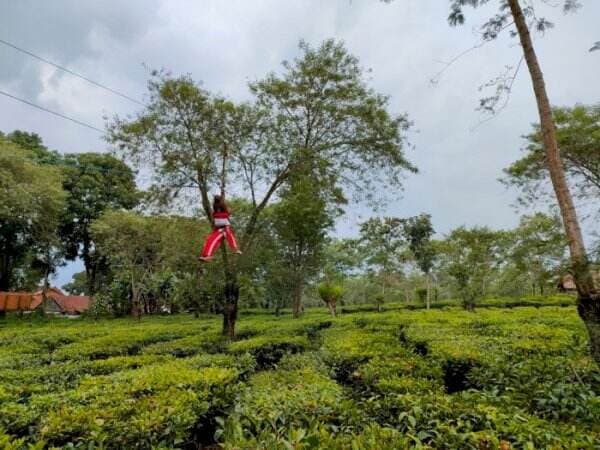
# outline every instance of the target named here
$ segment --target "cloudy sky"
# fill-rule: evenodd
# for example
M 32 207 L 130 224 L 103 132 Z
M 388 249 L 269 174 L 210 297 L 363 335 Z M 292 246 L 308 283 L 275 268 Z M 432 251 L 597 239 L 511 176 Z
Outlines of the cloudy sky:
M 295 57 L 300 38 L 316 45 L 330 36 L 342 40 L 370 72 L 370 83 L 376 90 L 391 96 L 391 110 L 408 113 L 415 124 L 409 138 L 414 147 L 407 155 L 420 169 L 420 174 L 407 178 L 402 199 L 388 206 L 386 213 L 405 217 L 423 212 L 431 213 L 436 230 L 443 233 L 459 225 L 487 225 L 498 228 L 515 226 L 519 216 L 512 206 L 517 195 L 497 182 L 505 166 L 519 157 L 523 136 L 537 116 L 528 73 L 523 69 L 517 78 L 510 102 L 501 115 L 477 127 L 484 117 L 475 110 L 482 93 L 477 88 L 519 62 L 520 48 L 508 36 L 472 52 L 444 72 L 437 85 L 429 81 L 451 58 L 478 43 L 477 26 L 496 11 L 497 1 L 476 13 L 470 11 L 466 26 L 451 29 L 446 22 L 449 0 L 397 0 L 388 5 L 375 0 L 239 0 L 235 1 L 209 0 L 53 0 L 4 0 L 0 6 L 0 38 L 38 54 L 140 100 L 144 99 L 149 68 L 167 68 L 175 74 L 190 73 L 208 89 L 236 99 L 248 98 L 247 83 L 280 68 L 281 61 Z M 535 40 L 552 103 L 559 105 L 600 102 L 600 53 L 588 53 L 589 46 L 599 39 L 600 1 L 583 0 L 584 7 L 577 15 L 563 16 L 559 8 L 551 8 L 539 0 L 531 0 L 539 5 L 539 13 L 557 24 L 555 28 Z M 0 44 L 0 89 L 101 128 L 104 116 L 134 113 L 139 106 Z M 39 133 L 48 146 L 63 152 L 108 151 L 101 134 L 0 96 L 0 131 L 20 129 Z M 339 223 L 340 233 L 349 233 L 368 210 L 356 208 Z M 65 283 L 74 268 L 63 270 L 57 284 Z

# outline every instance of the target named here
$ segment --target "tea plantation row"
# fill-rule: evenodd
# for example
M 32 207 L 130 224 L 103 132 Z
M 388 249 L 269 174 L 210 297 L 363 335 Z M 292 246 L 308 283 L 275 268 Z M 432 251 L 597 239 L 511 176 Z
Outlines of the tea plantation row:
M 356 312 L 333 319 L 320 310 L 310 310 L 302 319 L 256 314 L 240 319 L 237 340 L 228 343 L 219 336 L 219 320 L 215 316 L 197 319 L 187 316 L 144 318 L 140 323 L 125 319 L 113 320 L 43 321 L 7 320 L 0 328 L 0 449 L 50 448 L 125 449 L 167 448 L 286 449 L 391 449 L 414 448 L 471 449 L 523 448 L 532 449 L 600 448 L 600 371 L 594 366 L 586 349 L 584 330 L 573 307 L 522 308 L 506 309 L 486 308 L 471 314 L 458 309 L 427 311 Z

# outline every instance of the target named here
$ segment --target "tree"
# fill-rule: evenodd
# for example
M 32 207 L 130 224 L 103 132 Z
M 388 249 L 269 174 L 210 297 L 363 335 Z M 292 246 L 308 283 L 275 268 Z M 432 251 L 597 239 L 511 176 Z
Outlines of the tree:
M 59 231 L 64 245 L 67 258 L 73 260 L 79 256 L 83 261 L 88 285 L 87 290 L 91 295 L 98 290 L 97 276 L 106 265 L 105 261 L 96 253 L 94 243 L 91 238 L 90 226 L 94 220 L 100 217 L 105 210 L 112 209 L 130 209 L 137 205 L 139 198 L 137 191 L 134 172 L 124 163 L 109 154 L 87 153 L 66 155 L 63 161 L 64 169 L 64 176 L 63 187 L 68 194 L 66 204 Z
M 541 213 L 522 217 L 519 226 L 510 234 L 511 248 L 508 256 L 515 265 L 519 273 L 526 274 L 531 284 L 533 294 L 536 294 L 536 287 L 540 294 L 544 295 L 544 289 L 553 279 L 556 275 L 560 275 L 559 271 L 563 263 L 566 249 L 566 244 L 560 221 L 557 217 L 551 217 Z
M 156 219 L 133 213 L 117 211 L 107 211 L 91 225 L 91 235 L 100 253 L 105 256 L 113 267 L 118 267 L 123 280 L 128 280 L 131 294 L 131 314 L 138 319 L 142 314 L 142 293 L 149 287 L 153 273 L 157 269 L 160 256 L 160 241 L 157 237 Z
M 276 234 L 275 238 L 279 253 L 276 259 L 279 267 L 283 268 L 287 273 L 286 280 L 292 289 L 292 308 L 294 317 L 298 317 L 302 309 L 302 297 L 307 279 L 317 273 L 323 256 L 323 250 L 326 242 L 327 232 L 333 225 L 333 212 L 323 195 L 322 187 L 309 177 L 300 174 L 291 177 L 290 181 L 282 193 L 282 199 L 273 207 L 273 221 Z
M 386 287 L 392 274 L 401 271 L 401 267 L 406 261 L 403 247 L 406 243 L 403 233 L 403 223 L 402 219 L 392 217 L 372 218 L 360 225 L 361 245 L 361 250 L 365 256 L 365 262 L 368 267 L 376 272 L 380 280 L 381 286 L 381 296 L 385 299 L 386 291 Z M 379 311 L 382 301 L 376 301 Z
M 324 257 L 322 267 L 322 274 L 325 279 L 334 280 L 341 280 L 347 277 L 360 268 L 363 261 L 363 256 L 360 252 L 359 247 L 359 240 L 350 238 L 340 239 L 331 238 L 328 242 L 324 251 Z
M 22 148 L 30 151 L 30 158 L 41 164 L 59 165 L 62 161 L 62 157 L 55 151 L 51 151 L 45 146 L 41 137 L 37 134 L 19 130 L 15 130 L 7 135 L 6 135 L 5 139 L 13 143 Z
M 180 217 L 158 216 L 145 216 L 135 213 L 123 211 L 106 211 L 101 217 L 93 222 L 90 228 L 91 236 L 96 244 L 98 253 L 108 261 L 114 282 L 107 289 L 115 289 L 122 294 L 124 290 L 131 296 L 130 313 L 138 318 L 143 314 L 159 312 L 162 308 L 172 309 L 172 295 L 189 300 L 193 295 L 190 291 L 199 291 L 199 262 L 196 257 L 201 238 L 206 232 L 206 227 L 194 219 Z M 194 276 L 197 282 L 193 284 L 189 276 Z M 122 289 L 125 284 L 128 288 Z
M 536 17 L 532 5 L 522 9 L 519 0 L 501 0 L 499 13 L 488 21 L 483 27 L 484 38 L 488 40 L 495 39 L 503 29 L 509 26 L 511 19 L 516 29 L 515 35 L 519 37 L 524 59 L 529 70 L 538 109 L 545 159 L 552 186 L 558 203 L 569 247 L 573 274 L 578 292 L 578 312 L 585 324 L 589 335 L 591 351 L 595 362 L 600 365 L 600 295 L 594 283 L 581 229 L 565 174 L 565 166 L 560 154 L 555 124 L 543 74 L 534 48 L 530 30 L 532 26 L 542 31 L 550 25 L 545 19 Z M 451 0 L 451 10 L 449 21 L 451 25 L 464 24 L 465 18 L 463 10 L 464 6 L 476 7 L 489 3 L 489 0 Z M 563 5 L 565 11 L 575 10 L 578 6 L 578 0 L 564 0 Z
M 37 234 L 36 245 L 38 249 L 36 253 L 36 258 L 31 266 L 39 271 L 42 277 L 42 300 L 45 305 L 47 299 L 46 295 L 50 285 L 50 276 L 55 274 L 58 268 L 64 264 L 64 251 L 57 233 L 58 223 L 58 216 L 55 221 L 49 221 L 45 222 L 41 225 L 40 230 Z
M 403 221 L 404 235 L 408 243 L 409 248 L 419 268 L 425 276 L 426 280 L 426 301 L 427 309 L 430 309 L 431 293 L 431 282 L 430 273 L 434 265 L 436 256 L 435 249 L 431 242 L 434 231 L 431 221 L 431 216 L 426 214 L 422 214 Z
M 300 47 L 302 55 L 292 63 L 284 63 L 284 72 L 280 77 L 274 74 L 250 86 L 256 100 L 254 105 L 238 105 L 213 95 L 202 89 L 188 77 L 173 78 L 158 74 L 150 83 L 150 105 L 132 121 L 117 119 L 110 125 L 108 139 L 137 162 L 147 161 L 155 175 L 155 191 L 169 199 L 186 187 L 197 189 L 205 217 L 211 221 L 210 191 L 219 186 L 222 193 L 228 189 L 227 179 L 235 178 L 234 188 L 249 194 L 252 211 L 241 232 L 239 241 L 245 253 L 255 243 L 257 220 L 292 173 L 309 166 L 318 179 L 329 177 L 340 183 L 349 183 L 358 188 L 372 183 L 374 171 L 384 171 L 386 176 L 377 178 L 398 186 L 402 169 L 414 170 L 402 155 L 403 137 L 400 133 L 409 126 L 405 116 L 394 117 L 387 112 L 388 97 L 377 94 L 367 87 L 357 60 L 346 51 L 342 44 L 327 40 L 315 50 L 303 42 Z M 239 265 L 223 251 L 223 266 L 226 290 L 223 300 L 224 334 L 231 337 L 235 334 L 239 288 Z M 338 186 L 330 181 L 327 186 Z
M 165 74 L 155 72 L 150 84 L 150 103 L 133 121 L 116 118 L 109 128 L 108 140 L 119 147 L 136 165 L 147 164 L 154 175 L 154 185 L 152 191 L 164 202 L 169 202 L 188 188 L 196 189 L 199 195 L 201 208 L 208 222 L 212 224 L 212 211 L 209 192 L 219 185 L 222 194 L 226 192 L 227 175 L 234 170 L 243 168 L 250 182 L 255 212 L 249 221 L 245 235 L 252 235 L 257 218 L 284 179 L 283 167 L 266 152 L 258 152 L 252 140 L 259 131 L 262 112 L 247 105 L 237 105 L 202 89 L 188 77 L 173 78 Z M 223 245 L 223 266 L 226 289 L 222 304 L 224 319 L 224 334 L 233 336 L 237 310 L 237 273 L 234 262 L 229 259 Z M 255 192 L 263 182 L 268 184 L 264 197 L 257 202 Z M 242 248 L 247 248 L 248 239 L 242 236 L 240 240 Z
M 183 309 L 192 309 L 197 312 L 210 312 L 209 298 L 217 293 L 215 286 L 218 282 L 218 273 L 202 270 L 202 264 L 197 258 L 200 248 L 209 229 L 206 223 L 195 218 L 177 216 L 159 217 L 159 225 L 155 229 L 155 239 L 160 239 L 160 263 L 153 278 L 151 296 L 158 301 L 157 306 L 172 312 Z
M 56 230 L 59 218 L 64 206 L 65 197 L 61 183 L 61 173 L 57 168 L 37 163 L 35 154 L 8 141 L 0 138 L 0 290 L 35 287 L 45 273 L 50 274 L 57 262 L 54 258 L 47 258 L 56 248 Z
M 336 312 L 336 306 L 338 301 L 340 301 L 343 296 L 344 292 L 343 288 L 341 285 L 330 282 L 324 282 L 318 285 L 318 292 L 320 297 L 323 301 L 328 307 L 332 316 L 335 317 L 337 313 Z
M 564 163 L 565 170 L 576 197 L 581 200 L 590 200 L 597 201 L 600 197 L 600 137 L 600 105 L 588 106 L 579 105 L 571 108 L 553 108 L 553 115 L 556 126 L 556 134 L 558 143 Z M 503 181 L 507 184 L 520 188 L 524 194 L 523 203 L 532 203 L 544 196 L 549 180 L 540 126 L 536 124 L 532 133 L 525 137 L 529 143 L 524 150 L 526 154 L 523 158 L 513 163 L 505 170 L 506 176 Z
M 88 290 L 89 286 L 85 271 L 74 274 L 71 281 L 63 286 L 63 290 L 72 295 L 92 295 Z
M 444 268 L 453 279 L 455 284 L 457 293 L 461 298 L 465 309 L 469 311 L 473 311 L 479 299 L 484 297 L 496 270 L 502 259 L 500 251 L 502 234 L 491 230 L 486 227 L 477 227 L 469 229 L 461 227 L 452 231 L 440 245 L 443 253 Z

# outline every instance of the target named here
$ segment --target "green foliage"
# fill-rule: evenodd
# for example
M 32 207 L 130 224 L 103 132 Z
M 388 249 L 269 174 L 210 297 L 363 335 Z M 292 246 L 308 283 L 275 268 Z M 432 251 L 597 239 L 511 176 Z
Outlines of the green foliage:
M 477 302 L 486 294 L 486 288 L 492 280 L 493 275 L 502 259 L 502 240 L 505 235 L 501 232 L 496 232 L 484 227 L 468 229 L 461 227 L 451 232 L 443 243 L 442 248 L 448 273 L 454 280 L 458 296 L 462 298 L 465 308 L 472 310 Z
M 0 444 L 6 448 L 25 449 L 30 445 L 71 448 L 183 448 L 219 444 L 224 448 L 305 448 L 356 449 L 435 448 L 496 449 L 502 440 L 517 448 L 593 448 L 600 437 L 599 373 L 585 344 L 585 332 L 573 306 L 561 307 L 499 309 L 501 302 L 491 302 L 490 307 L 471 313 L 458 309 L 349 314 L 331 321 L 321 309 L 311 309 L 300 319 L 262 314 L 249 315 L 242 323 L 238 340 L 227 342 L 219 334 L 219 320 L 181 315 L 145 318 L 140 322 L 124 319 L 23 321 L 10 319 L 0 330 L 0 379 Z M 544 298 L 529 299 L 541 306 Z
M 96 245 L 96 250 L 99 255 L 107 260 L 114 278 L 111 286 L 114 296 L 113 305 L 115 312 L 131 312 L 136 315 L 140 314 L 142 309 L 149 312 L 170 311 L 179 307 L 198 307 L 200 287 L 197 255 L 207 228 L 194 219 L 174 216 L 144 216 L 140 214 L 122 211 L 108 211 L 91 225 L 91 235 Z M 132 302 L 118 306 L 117 302 L 130 298 Z M 110 297 L 112 293 L 104 291 L 104 295 Z
M 265 79 L 250 85 L 260 108 L 270 112 L 276 121 L 274 129 L 281 148 L 292 154 L 285 159 L 296 163 L 309 161 L 312 175 L 319 175 L 316 179 L 325 183 L 324 188 L 344 186 L 343 175 L 351 177 L 353 187 L 370 197 L 374 179 L 371 175 L 375 169 L 384 176 L 377 182 L 389 182 L 396 185 L 400 182 L 399 175 L 402 170 L 416 170 L 403 156 L 404 138 L 402 134 L 410 125 L 405 115 L 394 116 L 388 112 L 389 99 L 368 87 L 366 78 L 357 58 L 350 54 L 341 42 L 326 40 L 315 48 L 303 41 L 299 44 L 300 56 L 294 60 L 284 62 L 284 71 L 282 75 L 271 73 Z
M 55 250 L 58 244 L 56 231 L 65 200 L 65 194 L 62 189 L 60 171 L 55 167 L 38 163 L 36 155 L 32 150 L 27 150 L 0 137 L 0 255 L 0 290 L 6 291 L 10 288 L 29 288 L 36 285 L 40 279 L 54 270 L 59 261 Z
M 269 372 L 256 375 L 251 378 L 235 413 L 227 419 L 223 426 L 223 437 L 230 447 L 255 448 L 266 448 L 283 446 L 287 442 L 292 445 L 297 444 L 313 447 L 319 443 L 316 430 L 334 433 L 340 431 L 340 423 L 347 404 L 343 399 L 343 393 L 341 387 L 327 377 L 311 369 L 299 369 L 301 370 Z M 303 433 L 299 430 L 308 430 Z
M 105 260 L 94 252 L 95 247 L 91 235 L 91 223 L 100 217 L 105 210 L 112 209 L 132 209 L 138 202 L 139 196 L 137 191 L 134 172 L 123 162 L 108 154 L 88 153 L 66 155 L 62 162 L 63 168 L 63 187 L 67 193 L 66 208 L 61 219 L 59 231 L 65 250 L 66 258 L 73 259 L 80 257 L 83 261 L 86 269 L 87 291 L 91 294 L 98 290 L 97 277 L 103 278 L 106 282 L 106 267 Z
M 416 290 L 416 294 L 418 301 L 422 302 L 423 303 L 426 301 L 427 297 L 427 289 L 421 288 L 420 288 Z
M 424 274 L 428 274 L 433 267 L 435 259 L 435 248 L 431 243 L 431 239 L 434 233 L 433 227 L 431 223 L 431 215 L 423 214 L 405 220 L 403 224 L 404 232 L 409 248 L 413 255 L 420 269 Z
M 129 448 L 146 448 L 158 446 L 176 446 L 182 443 L 199 418 L 208 412 L 212 402 L 226 401 L 232 390 L 228 387 L 237 375 L 234 370 L 221 368 L 191 369 L 182 362 L 170 362 L 164 365 L 154 365 L 84 381 L 64 398 L 62 406 L 50 412 L 43 422 L 40 434 L 46 440 L 57 443 L 69 442 L 84 433 L 88 435 L 88 442 L 99 444 L 108 441 L 114 446 Z
M 386 217 L 384 218 L 372 218 L 362 224 L 360 229 L 361 237 L 361 241 L 364 245 L 361 249 L 367 256 L 367 264 L 386 274 L 398 269 L 404 261 L 401 251 L 402 247 L 405 243 L 402 225 L 402 220 L 394 217 Z
M 315 49 L 302 41 L 299 47 L 300 55 L 293 62 L 284 62 L 282 74 L 272 73 L 250 86 L 253 103 L 238 104 L 204 90 L 189 76 L 175 78 L 161 72 L 152 72 L 149 104 L 133 119 L 115 119 L 109 126 L 108 140 L 138 167 L 146 166 L 154 176 L 151 197 L 163 207 L 178 197 L 184 186 L 197 188 L 202 211 L 208 222 L 212 221 L 210 195 L 216 189 L 225 194 L 229 187 L 228 180 L 235 177 L 237 190 L 247 193 L 247 215 L 238 237 L 246 256 L 239 261 L 224 258 L 224 284 L 230 287 L 229 293 L 239 293 L 240 275 L 254 276 L 264 268 L 249 258 L 262 234 L 259 225 L 273 199 L 279 196 L 283 206 L 275 211 L 275 230 L 281 237 L 288 265 L 293 267 L 291 280 L 297 309 L 307 277 L 314 272 L 326 229 L 331 225 L 333 210 L 345 201 L 342 188 L 349 186 L 355 191 L 369 194 L 374 181 L 399 187 L 402 170 L 416 171 L 403 155 L 404 133 L 410 124 L 404 115 L 393 115 L 388 111 L 389 99 L 371 89 L 357 59 L 342 44 L 328 39 Z M 224 330 L 233 335 L 238 299 L 236 295 L 222 295 L 226 307 L 220 309 L 225 313 Z M 283 270 L 278 270 L 274 278 L 277 292 L 271 300 L 279 307 L 285 290 Z M 375 170 L 380 176 L 372 177 Z
M 61 288 L 66 292 L 72 295 L 90 295 L 88 281 L 85 272 L 79 272 L 74 274 L 70 282 L 65 285 Z
M 553 113 L 558 143 L 561 150 L 561 156 L 564 163 L 566 175 L 570 178 L 575 194 L 581 200 L 596 200 L 600 194 L 600 158 L 597 149 L 600 144 L 600 105 L 578 105 L 574 107 L 554 108 Z M 547 200 L 548 195 L 551 195 L 548 170 L 546 166 L 540 126 L 536 124 L 532 133 L 526 136 L 527 144 L 524 150 L 525 156 L 505 169 L 506 176 L 503 181 L 507 184 L 515 186 L 523 192 L 522 202 L 529 203 L 542 199 Z
M 360 225 L 360 239 L 359 250 L 365 261 L 360 265 L 367 270 L 367 276 L 373 279 L 374 283 L 370 283 L 369 295 L 379 309 L 384 298 L 377 299 L 379 294 L 384 297 L 388 294 L 387 289 L 402 270 L 407 258 L 405 247 L 406 243 L 403 226 L 403 220 L 395 217 L 387 217 L 381 218 L 375 217 L 368 220 Z
M 4 137 L 8 141 L 9 141 L 17 146 L 30 152 L 33 160 L 37 163 L 41 164 L 56 165 L 62 164 L 62 157 L 57 152 L 49 150 L 43 143 L 42 138 L 37 134 L 19 130 L 15 130 Z
M 340 285 L 327 282 L 319 284 L 318 291 L 319 291 L 319 295 L 324 302 L 328 304 L 335 304 L 343 298 L 344 292 L 344 288 Z
M 566 266 L 566 253 L 567 245 L 562 226 L 558 217 L 552 217 L 539 213 L 530 216 L 523 216 L 519 226 L 508 239 L 512 240 L 508 256 L 509 263 L 513 263 L 520 274 L 525 275 L 528 282 L 534 286 L 533 294 L 538 293 L 534 287 L 538 286 L 540 294 L 552 287 L 551 283 L 562 276 L 560 269 Z
M 266 276 L 275 289 L 293 299 L 292 305 L 296 316 L 300 313 L 304 289 L 308 281 L 317 274 L 323 259 L 323 251 L 327 239 L 327 235 L 334 223 L 334 218 L 337 208 L 327 201 L 327 191 L 318 180 L 310 176 L 297 174 L 290 177 L 288 184 L 283 190 L 281 200 L 273 205 L 271 213 L 273 230 L 274 251 L 275 255 L 268 266 L 269 270 Z

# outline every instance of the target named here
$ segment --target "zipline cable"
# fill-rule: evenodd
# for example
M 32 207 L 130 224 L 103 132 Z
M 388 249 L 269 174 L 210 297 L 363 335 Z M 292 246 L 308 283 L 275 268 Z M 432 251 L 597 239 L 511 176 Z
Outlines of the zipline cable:
M 108 91 L 112 93 L 137 104 L 141 106 L 145 106 L 143 103 L 127 95 L 101 83 L 95 81 L 85 76 L 71 70 L 63 66 L 46 59 L 29 51 L 7 41 L 0 39 L 0 43 L 11 48 L 52 66 L 71 75 L 79 78 L 95 86 Z
M 103 134 L 104 130 L 101 129 L 94 126 L 73 118 L 65 115 L 61 113 L 54 111 L 29 101 L 13 95 L 4 91 L 0 90 L 0 94 L 33 107 L 43 111 L 62 118 L 96 131 Z

